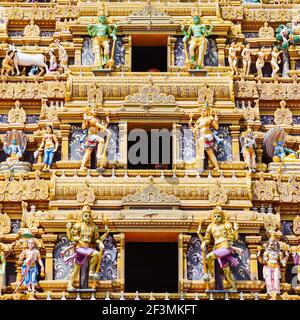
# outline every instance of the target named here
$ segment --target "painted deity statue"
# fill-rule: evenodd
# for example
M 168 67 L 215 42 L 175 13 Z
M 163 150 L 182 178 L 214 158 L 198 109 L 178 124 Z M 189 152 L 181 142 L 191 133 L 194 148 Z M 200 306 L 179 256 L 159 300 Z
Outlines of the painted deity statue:
M 38 152 L 42 152 L 44 153 L 43 160 L 44 165 L 43 170 L 44 171 L 50 170 L 50 168 L 52 164 L 54 155 L 58 148 L 58 141 L 57 137 L 54 133 L 53 127 L 51 123 L 46 124 L 46 132 L 43 137 L 42 140 L 41 144 L 38 150 Z
M 41 258 L 40 251 L 36 247 L 34 239 L 30 237 L 27 241 L 28 248 L 22 251 L 20 255 L 19 260 L 22 264 L 21 271 L 22 269 L 22 276 L 20 284 L 24 284 L 29 292 L 33 291 L 34 293 L 37 284 L 38 270 L 38 263 L 40 267 L 40 276 L 43 277 L 44 275 L 44 267 L 43 262 Z
M 294 265 L 297 266 L 297 279 L 300 284 L 300 245 L 298 246 L 291 247 L 291 249 Z
M 77 277 L 81 268 L 88 259 L 89 261 L 89 278 L 98 279 L 98 274 L 100 267 L 104 246 L 103 241 L 107 237 L 109 230 L 106 224 L 105 227 L 105 232 L 100 238 L 98 228 L 92 219 L 90 206 L 85 205 L 82 210 L 80 220 L 72 226 L 72 223 L 67 223 L 67 236 L 72 243 L 72 245 L 64 249 L 61 254 L 66 263 L 74 263 L 74 267 L 72 271 L 68 285 L 68 290 L 70 291 L 75 290 L 74 285 L 75 280 Z M 99 246 L 100 252 L 92 248 L 95 244 Z M 72 251 L 71 255 L 65 256 L 68 251 Z
M 228 50 L 229 55 L 228 56 L 228 60 L 231 70 L 233 74 L 234 75 L 238 75 L 238 71 L 237 64 L 238 64 L 237 51 L 239 51 L 241 49 L 241 45 L 234 42 L 232 42 Z
M 58 67 L 57 59 L 55 55 L 53 50 L 51 50 L 49 51 L 50 61 L 49 72 L 53 72 L 57 71 Z
M 0 242 L 0 292 L 5 286 L 5 276 L 6 266 L 6 262 L 3 246 Z
M 18 162 L 21 159 L 24 152 L 26 148 L 27 140 L 25 134 L 21 131 L 13 130 L 7 132 L 4 138 L 3 147 L 4 152 L 8 155 L 6 161 L 9 166 L 11 166 Z
M 255 151 L 256 145 L 256 140 L 254 136 L 254 134 L 250 126 L 245 132 L 243 132 L 240 138 L 240 140 L 242 147 L 241 154 L 242 152 L 245 161 L 250 171 L 255 172 L 256 168 L 256 155 Z
M 201 115 L 196 122 L 194 126 L 192 126 L 192 114 L 190 120 L 190 125 L 196 138 L 196 162 L 199 163 L 199 170 L 202 171 L 204 170 L 204 165 L 205 153 L 208 155 L 209 159 L 213 165 L 215 170 L 219 170 L 219 165 L 213 149 L 215 142 L 219 139 L 213 131 L 218 129 L 218 118 L 217 114 L 212 115 L 209 105 L 206 103 L 201 110 Z
M 264 51 L 264 47 L 262 47 L 256 52 L 257 58 L 256 63 L 256 67 L 258 76 L 263 77 L 263 73 L 262 70 L 265 64 L 265 59 L 268 54 Z
M 276 299 L 277 294 L 280 294 L 280 282 L 281 274 L 280 265 L 285 266 L 287 262 L 289 254 L 287 250 L 285 250 L 285 256 L 283 253 L 280 246 L 280 242 L 276 239 L 274 235 L 271 235 L 266 247 L 265 251 L 261 257 L 261 252 L 262 248 L 258 246 L 258 252 L 257 254 L 259 262 L 263 264 L 263 276 L 265 280 L 267 290 L 267 294 L 270 295 L 271 299 Z
M 207 41 L 206 37 L 210 35 L 213 29 L 213 27 L 211 24 L 207 29 L 206 25 L 201 23 L 201 19 L 199 15 L 195 15 L 193 18 L 193 24 L 189 27 L 187 31 L 183 25 L 181 29 L 184 35 L 183 40 L 185 44 L 190 38 L 189 49 L 190 63 L 194 68 L 198 70 L 204 68 L 204 56 L 206 52 L 207 48 Z M 186 54 L 187 56 L 187 51 Z
M 205 261 L 207 265 L 209 273 L 205 275 L 206 280 L 212 279 L 214 272 L 214 264 L 215 260 L 217 260 L 221 269 L 223 270 L 224 274 L 226 280 L 230 286 L 230 291 L 236 291 L 237 289 L 234 277 L 232 273 L 230 268 L 230 264 L 234 266 L 238 265 L 238 261 L 233 255 L 234 252 L 241 252 L 241 249 L 233 246 L 233 242 L 238 239 L 238 227 L 237 223 L 232 224 L 226 214 L 219 205 L 212 212 L 212 221 L 207 228 L 205 235 L 202 239 L 201 249 L 205 252 L 207 246 L 211 243 L 211 239 L 213 239 L 214 243 L 213 251 L 212 251 L 206 255 Z
M 94 59 L 94 64 L 102 68 L 108 67 L 112 67 L 114 63 L 114 51 L 115 43 L 117 39 L 116 34 L 117 30 L 117 26 L 115 23 L 111 29 L 104 14 L 101 14 L 98 19 L 99 23 L 91 25 L 92 24 L 88 24 L 87 28 L 88 30 L 88 34 L 92 37 L 93 49 L 95 58 Z M 113 38 L 113 45 L 112 52 L 110 58 L 110 42 L 109 37 Z
M 100 168 L 103 168 L 105 166 L 107 157 L 107 149 L 108 145 L 111 135 L 111 131 L 107 127 L 109 123 L 109 119 L 110 118 L 106 117 L 106 124 L 102 124 L 97 117 L 97 112 L 95 108 L 87 107 L 83 116 L 84 120 L 82 125 L 82 129 L 87 131 L 87 135 L 84 137 L 85 141 L 84 143 L 85 153 L 83 157 L 81 165 L 81 169 L 86 169 L 86 165 L 91 156 L 93 150 L 97 149 L 96 156 L 97 159 L 100 160 Z M 98 135 L 100 131 L 104 132 L 106 135 L 106 141 Z

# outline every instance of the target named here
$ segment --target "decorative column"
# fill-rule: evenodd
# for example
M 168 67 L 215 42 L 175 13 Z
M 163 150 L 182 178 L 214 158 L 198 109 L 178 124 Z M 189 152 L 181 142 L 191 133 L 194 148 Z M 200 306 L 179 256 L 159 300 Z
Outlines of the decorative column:
M 55 245 L 55 243 L 57 239 L 57 235 L 53 234 L 45 234 L 41 236 L 45 247 L 46 252 L 45 261 L 45 279 L 48 280 L 53 280 L 53 253 Z
M 79 38 L 75 38 L 73 39 L 75 50 L 74 64 L 78 66 L 79 65 L 81 65 L 81 59 L 82 49 L 83 39 Z
M 128 149 L 127 142 L 127 138 L 128 132 L 127 121 L 120 121 L 119 124 L 119 136 L 120 142 L 119 140 L 120 156 L 120 161 L 125 169 L 127 168 L 127 151 L 128 153 L 127 147 Z
M 183 291 L 184 281 L 184 258 L 183 258 L 184 236 L 181 232 L 178 236 L 178 279 L 178 291 L 181 292 Z
M 132 63 L 132 39 L 131 35 L 129 35 L 123 38 L 123 43 L 125 50 L 125 66 L 127 66 L 128 70 L 125 70 L 129 72 L 131 71 Z
M 62 137 L 62 145 L 61 147 L 62 159 L 60 160 L 64 161 L 68 161 L 69 153 L 69 136 L 71 125 L 66 124 L 62 124 L 60 125 Z
M 176 37 L 173 37 L 169 35 L 168 38 L 168 42 L 167 51 L 168 49 L 167 58 L 167 62 L 168 70 L 175 65 L 175 60 L 174 53 L 176 41 L 177 40 Z
M 178 159 L 179 161 L 180 159 L 180 150 L 181 146 L 180 135 L 181 124 L 175 123 L 173 123 L 172 130 L 172 149 L 173 147 L 172 154 L 172 169 L 176 171 Z
M 218 62 L 219 66 L 225 66 L 225 48 L 226 38 L 217 38 L 216 41 L 218 53 Z
M 263 151 L 262 143 L 258 143 L 257 146 L 256 153 L 257 157 L 257 161 L 258 163 L 262 163 Z
M 240 151 L 239 142 L 240 130 L 240 126 L 238 125 L 233 125 L 229 127 L 231 132 L 232 140 L 232 155 L 233 161 L 240 161 Z
M 118 279 L 120 282 L 120 290 L 123 291 L 124 291 L 125 287 L 125 233 L 122 233 L 114 235 L 117 245 L 117 253 L 118 251 L 117 260 L 117 269 Z
M 248 247 L 250 254 L 250 276 L 251 280 L 256 281 L 258 280 L 258 266 L 257 251 L 257 247 L 261 241 L 261 236 L 246 236 L 245 240 L 248 245 Z

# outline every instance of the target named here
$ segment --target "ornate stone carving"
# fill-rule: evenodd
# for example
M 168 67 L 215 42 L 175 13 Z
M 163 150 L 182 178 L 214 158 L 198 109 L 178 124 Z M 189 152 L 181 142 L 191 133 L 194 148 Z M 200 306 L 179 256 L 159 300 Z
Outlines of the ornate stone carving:
M 25 25 L 24 32 L 24 36 L 27 37 L 38 37 L 40 34 L 40 29 L 38 25 L 34 24 L 34 19 L 31 19 L 30 23 L 26 26 Z
M 241 6 L 237 6 L 227 5 L 221 8 L 221 14 L 223 19 L 228 20 L 242 20 L 243 18 L 243 7 Z
M 17 100 L 15 103 L 15 107 L 14 107 L 9 111 L 8 116 L 8 123 L 11 124 L 24 124 L 26 121 L 26 113 L 24 109 L 21 107 L 20 109 L 20 102 Z
M 276 188 L 276 183 L 273 181 L 264 181 L 263 175 L 261 173 L 260 180 L 258 181 L 254 181 L 252 184 L 252 189 L 253 199 L 256 200 L 264 200 L 269 201 L 274 199 L 274 196 Z
M 209 192 L 209 196 L 208 198 L 210 203 L 217 204 L 225 204 L 227 201 L 228 197 L 225 188 L 220 185 L 219 181 L 217 181 L 217 183 L 211 187 L 210 186 Z
M 275 35 L 274 29 L 268 25 L 268 22 L 266 21 L 263 26 L 259 29 L 259 37 L 262 38 L 274 38 L 274 33 Z
M 86 185 L 80 186 L 77 189 L 77 193 L 76 198 L 78 202 L 87 204 L 92 205 L 96 199 L 93 188 L 87 184 Z
M 280 108 L 277 109 L 274 113 L 274 123 L 277 125 L 290 125 L 293 123 L 292 112 L 291 113 L 290 109 L 286 108 L 286 103 L 283 99 L 280 103 Z
M 293 231 L 295 235 L 299 236 L 300 234 L 300 216 L 298 215 L 294 218 L 293 223 Z
M 292 83 L 287 84 L 286 97 L 288 99 L 295 100 L 299 100 L 300 98 L 300 87 L 298 82 L 298 78 L 297 74 L 293 74 L 292 79 Z
M 142 88 L 139 93 L 137 93 L 133 95 L 129 95 L 125 97 L 124 105 L 143 105 L 147 106 L 152 105 L 176 105 L 176 101 L 174 96 L 172 95 L 166 95 L 165 93 L 161 93 L 159 89 L 154 85 L 151 78 L 149 78 L 149 84 L 142 87 Z
M 87 99 L 89 103 L 95 103 L 101 105 L 102 105 L 103 101 L 103 92 L 102 88 L 98 88 L 96 82 L 94 82 L 91 87 L 88 88 L 87 93 Z
M 235 85 L 235 93 L 238 97 L 243 98 L 258 98 L 258 92 L 257 88 L 256 83 L 255 81 L 245 81 L 245 80 L 242 76 L 241 80 L 236 82 Z
M 249 100 L 248 105 L 248 106 L 243 109 L 243 114 L 246 121 L 253 121 L 258 120 L 260 119 L 259 114 L 259 99 L 257 99 L 256 101 L 255 99 L 255 103 L 254 107 L 251 107 L 251 103 Z
M 0 201 L 13 201 L 11 202 L 26 200 L 47 200 L 49 195 L 49 189 L 48 182 L 44 180 L 40 180 L 38 176 L 33 180 L 23 180 L 23 176 L 19 174 L 19 180 L 15 180 L 9 181 L 10 173 L 5 173 L 5 181 L 0 181 Z
M 274 83 L 263 83 L 259 84 L 260 90 L 260 99 L 265 100 L 282 100 L 286 98 L 286 89 L 283 83 L 279 83 L 278 80 L 278 75 L 277 75 L 275 76 L 274 77 Z
M 209 105 L 213 105 L 214 97 L 214 90 L 210 88 L 210 86 L 206 84 L 202 84 L 198 90 L 198 98 L 197 100 L 200 106 L 201 106 L 206 102 L 208 102 Z
M 300 202 L 300 184 L 297 180 L 295 175 L 292 175 L 286 183 L 281 181 L 281 176 L 279 176 L 277 183 L 277 187 L 280 201 L 285 202 Z
M 0 204 L 0 235 L 3 234 L 9 234 L 11 229 L 11 220 L 9 216 L 6 213 L 2 213 L 2 204 Z
M 143 189 L 133 194 L 130 194 L 122 198 L 122 203 L 125 204 L 134 204 L 132 203 L 139 204 L 172 204 L 172 205 L 176 204 L 176 205 L 180 204 L 180 199 L 179 199 L 175 196 L 171 194 L 168 194 L 159 190 L 157 187 L 152 184 L 150 184 L 150 185 Z

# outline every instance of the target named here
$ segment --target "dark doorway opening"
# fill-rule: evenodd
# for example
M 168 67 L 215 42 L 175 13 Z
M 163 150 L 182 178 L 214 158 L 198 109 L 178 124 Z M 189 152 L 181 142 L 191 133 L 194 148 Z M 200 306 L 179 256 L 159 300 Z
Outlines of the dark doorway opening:
M 167 70 L 167 46 L 132 46 L 132 71 L 137 72 L 145 72 L 149 71 L 166 72 Z
M 158 243 L 140 242 L 138 243 L 126 243 L 125 250 L 125 292 L 131 292 L 178 292 L 178 248 L 177 243 Z

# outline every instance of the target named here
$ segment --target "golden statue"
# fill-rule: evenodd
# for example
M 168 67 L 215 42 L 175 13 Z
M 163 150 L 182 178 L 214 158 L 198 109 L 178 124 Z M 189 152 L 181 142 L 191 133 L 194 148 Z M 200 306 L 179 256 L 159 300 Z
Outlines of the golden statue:
M 8 123 L 11 124 L 25 124 L 26 120 L 26 114 L 25 110 L 21 107 L 20 106 L 20 102 L 17 100 L 15 103 L 15 107 L 11 109 L 8 113 Z
M 79 221 L 72 226 L 72 223 L 68 222 L 67 225 L 67 236 L 69 240 L 73 242 L 73 244 L 62 251 L 61 254 L 66 263 L 75 263 L 70 277 L 67 289 L 70 291 L 75 290 L 74 283 L 78 275 L 81 268 L 89 258 L 89 278 L 98 279 L 98 274 L 100 267 L 104 246 L 103 242 L 107 236 L 109 231 L 106 220 L 105 222 L 105 232 L 100 238 L 98 228 L 92 219 L 90 206 L 84 204 Z M 92 248 L 94 244 L 99 246 L 100 252 Z M 71 249 L 74 253 L 65 257 L 66 253 L 70 251 Z
M 234 266 L 238 265 L 238 261 L 233 255 L 234 252 L 241 252 L 241 249 L 233 246 L 233 242 L 238 239 L 238 226 L 236 222 L 232 227 L 232 223 L 229 222 L 229 217 L 225 213 L 219 205 L 216 208 L 212 210 L 211 218 L 212 222 L 208 225 L 204 238 L 198 231 L 198 234 L 202 242 L 201 247 L 204 253 L 206 248 L 211 242 L 212 237 L 214 241 L 214 246 L 213 251 L 207 254 L 205 258 L 204 264 L 205 264 L 204 270 L 206 270 L 206 264 L 209 272 L 205 274 L 205 278 L 207 281 L 213 278 L 214 272 L 214 263 L 216 259 L 217 259 L 221 269 L 223 270 L 226 280 L 229 284 L 231 286 L 230 291 L 236 291 L 237 289 L 234 277 L 232 273 L 230 267 L 230 263 Z
M 214 141 L 216 137 L 212 130 L 218 130 L 218 118 L 217 114 L 213 115 L 209 106 L 206 102 L 205 105 L 201 109 L 201 115 L 196 122 L 194 126 L 192 124 L 192 120 L 193 114 L 190 115 L 190 120 L 189 124 L 192 129 L 196 139 L 196 161 L 199 166 L 199 170 L 202 171 L 204 170 L 204 167 L 205 151 L 214 167 L 214 169 L 219 170 L 219 165 L 216 157 L 214 153 L 213 147 L 215 143 Z
M 97 117 L 97 112 L 95 107 L 87 107 L 83 116 L 84 120 L 82 125 L 82 129 L 87 131 L 85 139 L 84 147 L 85 149 L 85 153 L 83 157 L 80 169 L 86 169 L 86 165 L 88 161 L 91 157 L 92 151 L 97 148 L 96 157 L 100 161 L 100 168 L 104 167 L 107 161 L 107 154 L 106 156 L 108 144 L 111 136 L 111 131 L 107 127 L 109 123 L 109 118 L 107 115 L 105 124 L 101 123 Z M 99 131 L 105 132 L 107 136 L 106 141 L 98 135 Z
M 259 38 L 263 38 L 267 39 L 270 38 L 274 38 L 274 33 L 275 35 L 274 29 L 270 26 L 269 26 L 267 21 L 265 21 L 263 26 L 259 29 Z

